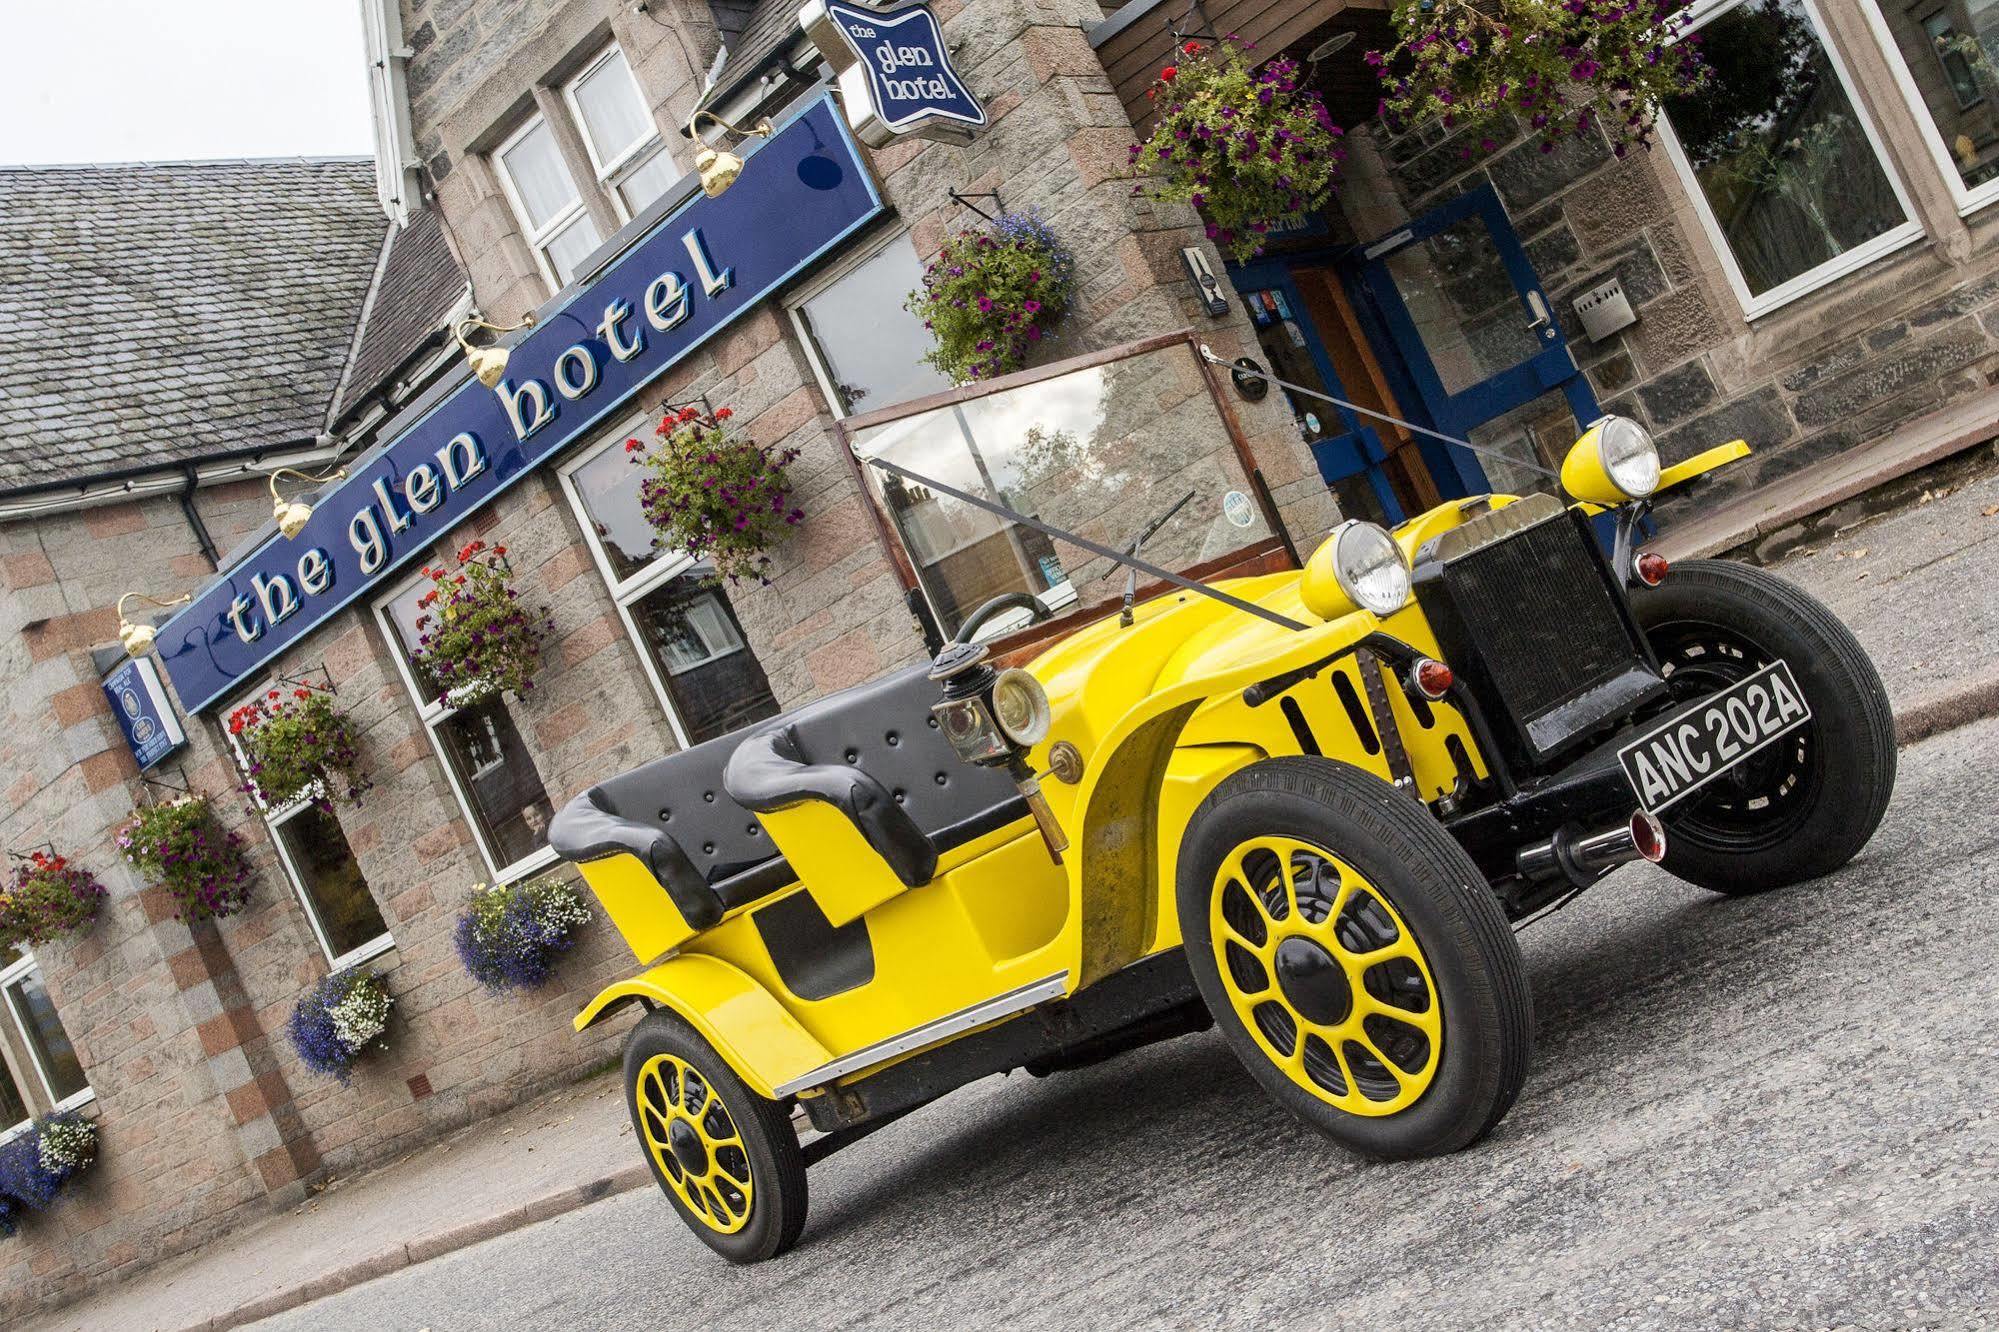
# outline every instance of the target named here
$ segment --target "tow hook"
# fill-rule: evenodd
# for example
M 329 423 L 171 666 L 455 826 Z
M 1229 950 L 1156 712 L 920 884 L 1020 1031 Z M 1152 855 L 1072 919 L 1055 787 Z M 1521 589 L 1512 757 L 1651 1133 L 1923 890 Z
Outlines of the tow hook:
M 1666 852 L 1666 833 L 1663 825 L 1656 817 L 1642 810 L 1634 812 L 1625 823 L 1590 833 L 1577 833 L 1569 829 L 1558 830 L 1551 839 L 1521 849 L 1516 855 L 1516 868 L 1523 877 L 1536 881 L 1567 880 L 1579 886 L 1589 886 L 1618 865 L 1639 859 L 1658 864 Z

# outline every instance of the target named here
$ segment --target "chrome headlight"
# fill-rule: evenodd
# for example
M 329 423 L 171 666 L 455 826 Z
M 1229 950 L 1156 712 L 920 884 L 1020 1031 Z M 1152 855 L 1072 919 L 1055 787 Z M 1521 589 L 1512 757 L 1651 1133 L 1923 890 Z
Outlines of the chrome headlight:
M 1358 606 L 1377 615 L 1390 615 L 1409 603 L 1413 576 L 1401 547 L 1385 529 L 1366 521 L 1350 520 L 1334 532 L 1333 564 L 1335 576 L 1343 592 Z
M 1046 738 L 1052 722 L 1050 703 L 1045 690 L 1031 674 L 1018 668 L 1010 668 L 999 674 L 992 691 L 992 708 L 1000 729 L 1018 746 L 1031 747 Z
M 1621 492 L 1636 500 L 1648 497 L 1657 489 L 1661 474 L 1661 460 L 1655 443 L 1648 429 L 1628 417 L 1612 415 L 1603 419 L 1597 426 L 1597 450 L 1605 475 Z

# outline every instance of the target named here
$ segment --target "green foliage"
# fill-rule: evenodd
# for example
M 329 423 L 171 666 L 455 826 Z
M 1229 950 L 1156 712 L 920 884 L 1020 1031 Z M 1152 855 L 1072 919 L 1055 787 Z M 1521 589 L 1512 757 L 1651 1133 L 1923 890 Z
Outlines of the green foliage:
M 1684 0 L 1405 0 L 1392 14 L 1398 44 L 1385 54 L 1370 52 L 1367 58 L 1384 80 L 1383 118 L 1398 133 L 1435 118 L 1450 129 L 1512 114 L 1540 139 L 1541 152 L 1551 152 L 1566 134 L 1584 134 L 1601 119 L 1619 157 L 1633 144 L 1649 144 L 1656 106 L 1667 97 L 1692 91 L 1703 83 L 1706 73 L 1696 36 L 1673 42 L 1683 23 Z M 1511 135 L 1496 126 L 1478 137 L 1477 148 L 1488 153 Z M 1464 144 L 1459 154 L 1470 160 L 1474 147 Z
M 418 643 L 411 660 L 437 690 L 439 702 L 463 706 L 489 699 L 505 691 L 524 698 L 531 691 L 544 643 L 554 624 L 545 606 L 531 613 L 521 602 L 514 588 L 504 546 L 473 540 L 457 552 L 457 568 L 424 568 L 433 585 L 419 600 Z
M 1342 135 L 1314 90 L 1301 86 L 1297 62 L 1281 56 L 1256 67 L 1239 44 L 1227 39 L 1217 44 L 1184 43 L 1178 64 L 1164 67 L 1147 95 L 1161 105 L 1159 118 L 1145 143 L 1130 146 L 1131 167 L 1154 178 L 1151 197 L 1192 204 L 1207 218 L 1206 234 L 1240 263 L 1262 252 L 1268 233 L 1300 226 L 1331 198 L 1345 156 Z M 1134 186 L 1133 194 L 1147 193 L 1145 186 Z
M 637 438 L 626 441 L 626 451 L 647 474 L 639 487 L 642 511 L 656 532 L 655 547 L 684 552 L 713 565 L 717 578 L 767 580 L 772 566 L 769 551 L 805 516 L 793 503 L 785 468 L 799 456 L 797 450 L 768 448 L 733 434 L 723 425 L 733 414 L 727 406 L 709 414 L 686 406 L 665 416 L 654 432 L 659 442 L 650 450 Z
M 361 770 L 358 749 L 349 722 L 326 691 L 295 687 L 288 699 L 276 688 L 232 711 L 227 725 L 245 754 L 248 779 L 244 790 L 259 794 L 270 807 L 285 806 L 318 785 L 316 803 L 330 811 L 332 794 L 343 786 L 345 798 L 356 804 L 372 783 Z
M 167 803 L 141 806 L 132 820 L 118 831 L 115 838 L 130 863 L 176 900 L 178 919 L 188 922 L 229 916 L 248 903 L 253 875 L 240 834 L 219 828 L 207 797 L 183 795 Z
M 1033 348 L 1048 337 L 1072 301 L 1074 282 L 1074 259 L 1035 210 L 1003 214 L 988 227 L 963 230 L 946 240 L 935 259 L 925 267 L 921 286 L 909 294 L 904 306 L 923 320 L 935 343 L 925 359 L 957 385 L 998 376 L 1024 367 Z
M 11 880 L 0 893 L 0 949 L 23 945 L 37 946 L 65 938 L 81 937 L 92 923 L 107 893 L 94 877 L 59 854 L 37 850 L 15 866 Z

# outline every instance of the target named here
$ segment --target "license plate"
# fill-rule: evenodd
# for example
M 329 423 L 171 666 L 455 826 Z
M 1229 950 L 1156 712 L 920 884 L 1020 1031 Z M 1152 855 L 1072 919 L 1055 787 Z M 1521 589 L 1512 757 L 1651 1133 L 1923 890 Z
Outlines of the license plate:
M 1811 713 L 1786 662 L 1778 660 L 1620 749 L 1618 757 L 1642 808 L 1655 814 L 1688 796 L 1810 719 Z

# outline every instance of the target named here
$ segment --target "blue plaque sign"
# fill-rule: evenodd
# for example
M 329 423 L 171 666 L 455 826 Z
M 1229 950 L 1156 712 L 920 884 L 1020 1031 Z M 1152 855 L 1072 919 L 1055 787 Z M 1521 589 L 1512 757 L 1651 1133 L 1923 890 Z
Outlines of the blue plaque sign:
M 924 3 L 883 12 L 841 0 L 810 0 L 799 12 L 800 24 L 836 71 L 850 122 L 863 142 L 878 148 L 909 134 L 963 143 L 988 122 L 982 107 L 955 70 L 937 18 Z
M 310 520 L 294 539 L 273 536 L 159 629 L 156 647 L 185 706 L 198 712 L 215 702 L 339 610 L 410 564 L 449 530 L 626 405 L 648 384 L 830 251 L 884 209 L 876 187 L 838 113 L 822 98 L 754 149 L 738 182 L 718 199 L 696 193 L 511 346 L 507 375 L 491 390 L 469 377 L 350 470 L 346 482 L 320 495 Z
M 128 659 L 103 679 L 102 685 L 125 739 L 141 770 L 149 769 L 186 743 L 186 736 L 151 658 Z

